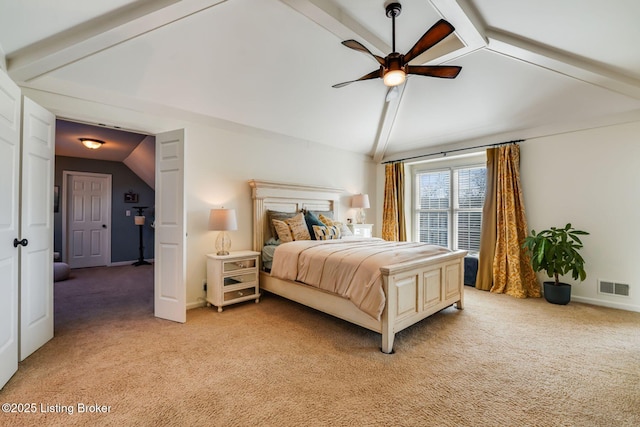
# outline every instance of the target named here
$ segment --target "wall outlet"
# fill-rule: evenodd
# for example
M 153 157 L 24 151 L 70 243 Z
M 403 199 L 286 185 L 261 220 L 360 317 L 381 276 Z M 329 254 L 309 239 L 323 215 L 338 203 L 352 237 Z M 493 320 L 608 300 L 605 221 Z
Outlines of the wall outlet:
M 130 210 L 126 210 L 126 213 L 125 213 L 127 217 L 130 217 L 131 216 L 131 212 Z

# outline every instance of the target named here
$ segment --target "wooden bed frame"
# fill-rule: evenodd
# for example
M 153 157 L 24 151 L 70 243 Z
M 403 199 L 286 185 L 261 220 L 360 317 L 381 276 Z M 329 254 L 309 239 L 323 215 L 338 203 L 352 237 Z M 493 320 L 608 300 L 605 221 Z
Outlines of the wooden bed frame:
M 260 288 L 379 333 L 383 336 L 381 350 L 385 353 L 393 353 L 394 334 L 455 303 L 458 309 L 463 309 L 464 257 L 467 251 L 455 251 L 449 253 L 411 262 L 382 267 L 383 289 L 386 296 L 385 308 L 379 321 L 361 311 L 349 300 L 314 287 L 297 282 L 279 279 L 264 271 L 260 272 Z M 253 204 L 253 250 L 261 252 L 265 242 L 271 237 L 271 228 L 268 222 L 267 211 L 296 212 L 305 209 L 313 211 L 333 211 L 336 219 L 339 196 L 345 193 L 339 189 L 251 180 Z

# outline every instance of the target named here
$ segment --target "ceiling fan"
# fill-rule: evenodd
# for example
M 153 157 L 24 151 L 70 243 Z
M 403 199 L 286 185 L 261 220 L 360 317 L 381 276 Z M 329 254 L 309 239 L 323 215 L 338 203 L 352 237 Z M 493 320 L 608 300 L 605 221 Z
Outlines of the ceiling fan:
M 334 88 L 341 88 L 353 82 L 378 78 L 382 78 L 385 85 L 391 87 L 398 86 L 404 82 L 408 74 L 454 79 L 463 67 L 455 66 L 439 66 L 409 65 L 409 62 L 441 41 L 456 30 L 449 22 L 442 19 L 432 26 L 405 55 L 400 54 L 395 51 L 395 18 L 401 14 L 401 3 L 393 2 L 386 6 L 386 16 L 392 18 L 392 46 L 393 52 L 383 58 L 370 52 L 365 46 L 355 40 L 347 40 L 342 42 L 343 46 L 371 55 L 380 65 L 379 69 L 365 75 L 356 80 L 341 83 L 333 85 Z

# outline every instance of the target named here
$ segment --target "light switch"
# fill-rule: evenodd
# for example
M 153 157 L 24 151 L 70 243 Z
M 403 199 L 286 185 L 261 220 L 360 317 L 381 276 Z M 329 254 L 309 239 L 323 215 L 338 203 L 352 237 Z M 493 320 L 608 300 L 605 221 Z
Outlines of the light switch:
M 131 212 L 130 210 L 126 210 L 126 215 L 127 217 L 131 216 Z

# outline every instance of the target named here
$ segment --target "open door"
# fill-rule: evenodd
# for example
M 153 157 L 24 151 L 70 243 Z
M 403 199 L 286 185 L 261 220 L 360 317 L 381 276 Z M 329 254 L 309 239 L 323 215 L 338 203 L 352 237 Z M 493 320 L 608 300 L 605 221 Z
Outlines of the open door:
M 184 196 L 184 130 L 177 130 L 156 135 L 156 201 L 155 222 L 154 307 L 155 316 L 178 322 L 186 322 L 186 220 Z
M 25 96 L 23 104 L 22 161 L 20 232 L 24 245 L 20 250 L 20 362 L 52 338 L 54 334 L 53 291 L 53 194 L 55 139 L 55 116 Z
M 18 301 L 19 279 L 19 249 L 15 248 L 12 242 L 18 237 L 19 229 L 19 181 L 20 149 L 21 93 L 19 87 L 0 69 L 0 197 L 3 201 L 0 205 L 0 389 L 4 386 L 18 369 Z

